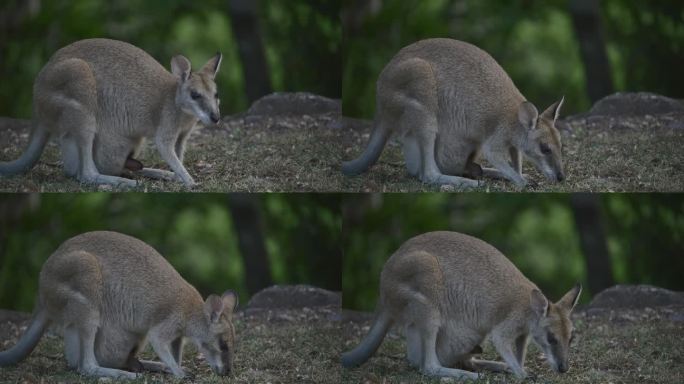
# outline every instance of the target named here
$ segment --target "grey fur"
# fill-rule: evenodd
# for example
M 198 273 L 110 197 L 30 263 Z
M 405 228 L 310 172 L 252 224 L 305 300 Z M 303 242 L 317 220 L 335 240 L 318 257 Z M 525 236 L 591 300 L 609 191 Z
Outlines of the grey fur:
M 47 259 L 41 270 L 39 281 L 39 296 L 31 325 L 16 345 L 7 351 L 0 352 L 0 366 L 15 364 L 27 356 L 35 346 L 48 324 L 63 332 L 67 365 L 85 375 L 131 379 L 138 376 L 133 372 L 143 369 L 168 372 L 178 377 L 186 376 L 181 366 L 184 339 L 192 340 L 215 372 L 222 375 L 231 372 L 235 333 L 231 317 L 237 304 L 237 294 L 227 290 L 222 296 L 211 295 L 204 301 L 193 286 L 186 282 L 160 254 L 142 241 L 120 233 L 100 231 L 81 234 L 66 241 Z M 163 363 L 138 360 L 136 354 L 144 348 L 148 341 Z
M 522 187 L 527 183 L 522 174 L 522 154 L 526 155 L 548 179 L 555 181 L 564 179 L 561 151 L 560 136 L 554 125 L 562 101 L 556 103 L 539 116 L 533 104 L 526 101 L 507 74 L 489 54 L 470 44 L 456 40 L 439 38 L 419 41 L 400 50 L 382 71 L 377 81 L 375 125 L 368 148 L 359 158 L 343 164 L 342 171 L 350 176 L 365 171 L 377 160 L 388 138 L 393 135 L 403 143 L 408 172 L 426 183 L 454 185 L 465 188 L 478 186 L 478 182 L 462 176 L 469 176 L 470 170 L 480 168 L 474 162 L 482 155 L 496 168 L 483 170 L 486 176 L 507 178 Z M 539 147 L 542 143 L 550 149 L 550 153 L 542 154 Z M 521 116 L 529 119 L 521 121 Z
M 525 377 L 524 362 L 528 341 L 532 340 L 543 350 L 553 369 L 561 373 L 568 369 L 569 344 L 573 328 L 570 314 L 581 292 L 581 286 L 577 285 L 556 303 L 549 302 L 537 287 L 524 276 L 508 259 L 492 246 L 480 240 L 460 233 L 440 231 L 426 233 L 408 240 L 386 262 L 380 277 L 380 293 L 375 324 L 357 348 L 342 355 L 342 364 L 347 367 L 361 364 L 374 354 L 392 323 L 404 329 L 407 342 L 407 357 L 410 363 L 426 375 L 476 379 L 478 374 L 452 367 L 460 364 L 471 369 L 486 369 L 501 372 L 512 372 L 519 378 Z M 505 363 L 474 359 L 472 355 L 488 336 Z M 546 339 L 550 333 L 558 343 L 552 345 Z
M 7 176 L 28 171 L 38 159 L 49 137 L 53 136 L 60 141 L 65 174 L 88 183 L 104 183 L 126 186 L 136 186 L 136 181 L 121 177 L 127 157 L 139 155 L 145 139 L 153 139 L 161 156 L 171 167 L 174 177 L 188 186 L 194 185 L 194 181 L 182 164 L 183 155 L 188 137 L 199 120 L 206 124 L 218 122 L 219 112 L 214 77 L 222 59 L 219 53 L 197 72 L 191 72 L 189 60 L 179 55 L 172 60 L 173 74 L 168 71 L 146 52 L 128 43 L 105 39 L 89 39 L 76 42 L 57 51 L 36 77 L 33 93 L 33 130 L 27 150 L 17 161 L 0 164 L 0 175 Z M 146 169 L 143 174 L 152 177 L 168 178 L 166 171 Z M 191 98 L 191 89 L 202 97 L 197 100 Z

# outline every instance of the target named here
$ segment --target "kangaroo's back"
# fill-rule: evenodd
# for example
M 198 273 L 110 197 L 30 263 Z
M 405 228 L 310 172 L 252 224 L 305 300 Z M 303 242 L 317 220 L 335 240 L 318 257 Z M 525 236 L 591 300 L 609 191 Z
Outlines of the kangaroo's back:
M 419 251 L 426 252 L 432 255 L 438 260 L 440 267 L 448 281 L 464 274 L 462 281 L 477 279 L 477 285 L 484 289 L 493 289 L 499 287 L 504 287 L 511 284 L 532 284 L 510 261 L 509 259 L 493 246 L 477 238 L 457 232 L 442 231 L 424 233 L 414 237 L 405 242 L 386 264 L 391 267 L 394 258 L 401 258 L 403 254 Z
M 81 40 L 73 43 L 58 50 L 50 59 L 48 64 L 52 64 L 69 59 L 81 59 L 88 64 L 99 86 L 109 89 L 103 91 L 113 92 L 117 89 L 127 88 L 133 91 L 143 88 L 152 87 L 158 87 L 161 82 L 174 82 L 173 76 L 157 61 L 145 51 L 131 44 L 121 41 L 98 38 Z
M 537 287 L 523 275 L 504 255 L 491 245 L 476 238 L 456 232 L 438 231 L 419 235 L 404 243 L 387 262 L 382 275 L 402 276 L 409 272 L 400 270 L 416 268 L 405 261 L 417 254 L 429 255 L 435 260 L 440 276 L 427 280 L 431 286 L 423 288 L 426 292 L 436 292 L 434 299 L 440 306 L 448 311 L 462 312 L 467 311 L 475 315 L 473 321 L 494 322 L 501 320 L 512 308 L 526 304 L 529 300 L 529 293 Z
M 524 98 L 508 75 L 492 56 L 483 50 L 471 44 L 458 40 L 443 38 L 421 40 L 408 46 L 399 51 L 388 66 L 410 59 L 421 59 L 429 63 L 436 79 L 437 92 L 441 102 L 456 98 L 463 105 L 473 108 L 492 107 L 498 110 L 510 102 L 515 111 Z
M 129 137 L 134 140 L 142 136 L 151 136 L 159 123 L 164 106 L 172 105 L 176 87 L 176 81 L 173 75 L 151 56 L 143 50 L 125 42 L 99 38 L 78 41 L 60 49 L 51 58 L 38 75 L 34 84 L 34 119 L 47 125 L 53 121 L 57 121 L 64 107 L 72 103 L 78 103 L 96 118 L 98 133 L 112 133 L 114 137 Z M 66 83 L 64 78 L 74 77 Z M 84 124 L 75 121 L 72 125 Z
M 174 310 L 187 299 L 191 301 L 201 300 L 199 293 L 153 248 L 140 240 L 120 233 L 103 231 L 85 233 L 67 240 L 56 250 L 44 264 L 40 277 L 41 295 L 52 290 L 63 281 L 62 277 L 79 270 L 83 274 L 88 273 L 99 277 L 99 282 L 89 286 L 99 291 L 92 297 L 101 297 L 102 303 L 101 309 L 108 319 L 116 319 L 128 313 L 138 314 L 134 320 L 143 330 L 147 324 L 153 323 L 157 317 L 161 317 Z M 82 263 L 84 253 L 94 262 Z

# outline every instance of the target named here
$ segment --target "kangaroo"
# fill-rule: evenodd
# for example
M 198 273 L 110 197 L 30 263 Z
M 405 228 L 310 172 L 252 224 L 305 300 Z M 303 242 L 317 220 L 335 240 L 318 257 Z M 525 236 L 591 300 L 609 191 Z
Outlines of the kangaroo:
M 220 295 L 210 295 L 204 301 L 195 288 L 183 279 L 173 267 L 154 249 L 138 239 L 116 232 L 98 231 L 78 235 L 64 242 L 45 262 L 40 273 L 38 297 L 30 326 L 14 347 L 0 353 L 0 366 L 15 364 L 23 359 L 34 349 L 47 327 L 51 325 L 63 332 L 67 365 L 85 375 L 132 379 L 143 369 L 160 372 L 169 372 L 178 377 L 186 376 L 181 366 L 183 347 L 186 338 L 193 342 L 216 373 L 220 375 L 229 374 L 232 368 L 235 334 L 232 317 L 238 303 L 238 296 L 230 290 Z M 149 342 L 162 363 L 136 359 L 137 354 Z
M 531 282 L 498 250 L 483 241 L 460 233 L 442 231 L 422 234 L 407 241 L 391 256 L 384 266 L 380 279 L 380 294 L 375 321 L 368 334 L 355 349 L 342 355 L 342 363 L 346 368 L 362 364 L 377 350 L 393 323 L 405 328 L 408 361 L 425 375 L 469 379 L 476 379 L 480 376 L 474 372 L 451 368 L 459 363 L 469 369 L 487 369 L 499 372 L 512 372 L 519 378 L 525 378 L 524 362 L 528 340 L 533 340 L 543 351 L 552 368 L 561 373 L 568 371 L 568 356 L 574 328 L 569 315 L 577 302 L 582 288 L 578 283 L 556 303 L 549 302 L 539 289 Z M 481 350 L 479 346 L 487 335 L 505 363 L 475 359 L 471 356 Z
M 59 137 L 65 174 L 87 183 L 108 184 L 132 187 L 137 185 L 136 181 L 121 177 L 125 167 L 147 177 L 168 180 L 181 180 L 188 188 L 196 184 L 182 163 L 187 139 L 198 121 L 208 125 L 218 123 L 220 117 L 218 96 L 214 80 L 223 56 L 219 52 L 197 72 L 192 72 L 189 60 L 180 54 L 171 59 L 171 73 L 144 51 L 128 43 L 106 39 L 89 39 L 76 42 L 58 50 L 40 72 L 34 82 L 32 130 L 27 148 L 20 158 L 12 162 L 0 163 L 0 177 L 28 172 L 34 166 L 51 136 Z M 139 154 L 146 138 L 153 139 L 162 158 L 174 172 L 142 167 L 133 157 Z
M 522 173 L 522 153 L 550 180 L 559 182 L 564 180 L 560 135 L 555 123 L 564 99 L 560 99 L 540 114 L 533 104 L 525 100 L 508 75 L 490 55 L 471 44 L 451 39 L 438 38 L 419 41 L 400 50 L 382 71 L 377 82 L 374 126 L 367 148 L 357 159 L 342 164 L 342 172 L 348 175 L 357 175 L 365 171 L 377 161 L 388 139 L 393 135 L 401 141 L 407 168 L 410 175 L 419 177 L 422 182 L 432 184 L 450 184 L 462 188 L 478 187 L 478 182 L 467 177 L 485 176 L 510 180 L 522 189 L 527 183 Z M 482 155 L 494 168 L 481 168 L 476 162 Z

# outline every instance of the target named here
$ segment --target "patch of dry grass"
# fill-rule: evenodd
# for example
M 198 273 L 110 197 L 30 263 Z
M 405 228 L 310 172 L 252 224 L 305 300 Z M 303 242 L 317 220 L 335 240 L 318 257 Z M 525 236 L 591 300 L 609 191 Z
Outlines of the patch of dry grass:
M 370 122 L 348 119 L 338 120 L 338 116 L 330 114 L 311 116 L 245 116 L 225 119 L 222 129 L 202 128 L 191 138 L 185 161 L 187 169 L 200 185 L 192 190 L 198 192 L 276 192 L 407 192 L 453 190 L 423 184 L 407 174 L 399 145 L 390 143 L 385 149 L 378 163 L 367 172 L 357 177 L 345 177 L 339 170 L 341 162 L 357 156 L 366 144 L 370 130 Z M 572 130 L 563 133 L 563 138 L 567 180 L 559 184 L 550 184 L 526 161 L 524 170 L 531 182 L 526 191 L 555 192 L 588 191 L 595 192 L 618 191 L 654 191 L 667 192 L 684 190 L 684 150 L 684 129 L 676 116 L 644 116 L 632 118 L 576 118 L 567 121 Z M 107 186 L 84 185 L 62 175 L 58 147 L 52 142 L 47 148 L 38 165 L 24 176 L 0 179 L 0 191 L 27 192 L 61 192 L 115 190 Z M 16 159 L 25 145 L 28 135 L 27 129 L 12 131 L 0 128 L 0 161 Z M 143 183 L 135 191 L 189 191 L 179 183 L 157 181 L 135 177 Z M 510 182 L 486 179 L 485 185 L 475 191 L 517 191 Z M 149 147 L 141 159 L 146 166 L 168 169 L 153 147 Z
M 611 318 L 607 316 L 589 317 L 581 313 L 575 317 L 576 339 L 573 343 L 570 360 L 570 370 L 564 374 L 557 374 L 550 369 L 538 348 L 534 344 L 529 347 L 525 367 L 531 382 L 554 383 L 684 383 L 684 345 L 681 341 L 684 335 L 684 324 L 680 321 L 670 321 L 667 317 L 640 312 L 626 317 Z M 342 370 L 343 383 L 429 383 L 452 382 L 448 379 L 436 379 L 425 377 L 409 366 L 405 356 L 405 343 L 402 336 L 391 334 L 372 358 L 360 367 Z M 369 323 L 356 323 L 344 322 L 343 327 L 345 351 L 354 347 L 366 333 Z M 487 373 L 475 383 L 495 383 L 518 382 L 512 375 Z M 484 345 L 483 359 L 500 360 L 489 342 Z
M 309 309 L 288 312 L 280 312 L 275 316 L 245 316 L 240 314 L 236 320 L 236 331 L 238 339 L 232 377 L 216 376 L 190 343 L 186 344 L 182 367 L 191 377 L 180 381 L 167 374 L 146 373 L 140 378 L 129 382 L 134 383 L 321 383 L 340 383 L 340 369 L 338 365 L 338 357 L 341 352 L 339 322 L 329 320 L 333 313 L 328 310 L 322 312 Z M 0 383 L 100 383 L 112 380 L 85 377 L 67 369 L 63 353 L 62 337 L 44 337 L 35 350 L 17 366 L 0 368 Z M 142 356 L 147 359 L 156 359 L 149 346 Z

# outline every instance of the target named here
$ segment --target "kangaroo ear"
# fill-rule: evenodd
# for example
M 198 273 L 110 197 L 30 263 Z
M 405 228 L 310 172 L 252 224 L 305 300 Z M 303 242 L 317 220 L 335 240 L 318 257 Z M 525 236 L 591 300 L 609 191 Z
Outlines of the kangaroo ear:
M 530 305 L 533 310 L 540 318 L 544 317 L 548 314 L 549 306 L 549 302 L 540 290 L 534 288 L 530 295 Z
M 224 310 L 225 307 L 222 298 L 217 295 L 212 294 L 208 296 L 204 304 L 204 309 L 205 313 L 210 321 L 210 322 L 215 323 L 220 319 L 220 316 Z
M 232 315 L 237 308 L 239 303 L 239 298 L 236 292 L 232 290 L 227 290 L 222 294 L 221 299 L 223 303 L 224 309 L 226 314 Z
M 559 116 L 560 110 L 562 105 L 564 101 L 564 96 L 562 96 L 562 98 L 558 101 L 554 103 L 545 110 L 542 114 L 543 117 L 553 120 L 555 122 Z
M 182 55 L 177 55 L 172 58 L 171 63 L 172 74 L 179 78 L 180 82 L 184 82 L 189 77 L 191 69 L 191 63 L 187 58 Z
M 574 308 L 578 301 L 582 290 L 582 287 L 580 283 L 578 283 L 559 300 L 557 304 L 565 308 L 570 311 Z
M 202 68 L 201 71 L 210 74 L 214 78 L 219 69 L 222 61 L 222 54 L 218 51 L 215 56 L 210 59 Z
M 518 112 L 518 119 L 521 124 L 526 128 L 530 130 L 535 129 L 538 116 L 538 111 L 534 105 L 528 101 L 524 101 L 519 107 Z

